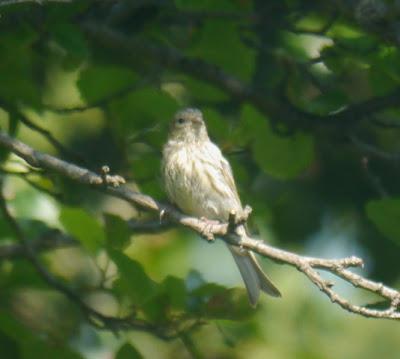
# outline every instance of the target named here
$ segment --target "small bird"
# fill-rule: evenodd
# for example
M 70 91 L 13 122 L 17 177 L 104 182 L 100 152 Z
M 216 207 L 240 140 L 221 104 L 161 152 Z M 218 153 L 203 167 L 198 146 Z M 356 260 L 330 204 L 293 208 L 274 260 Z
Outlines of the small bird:
M 177 112 L 171 124 L 168 139 L 163 148 L 162 173 L 166 192 L 171 202 L 180 208 L 186 214 L 210 220 L 227 221 L 232 210 L 239 215 L 243 213 L 243 208 L 237 190 L 230 165 L 219 149 L 209 138 L 201 110 L 188 108 Z M 261 290 L 275 297 L 281 296 L 280 292 L 263 272 L 253 253 L 234 246 L 228 245 L 246 286 L 250 304 L 255 308 Z M 247 235 L 245 225 L 240 225 L 237 229 L 241 235 Z

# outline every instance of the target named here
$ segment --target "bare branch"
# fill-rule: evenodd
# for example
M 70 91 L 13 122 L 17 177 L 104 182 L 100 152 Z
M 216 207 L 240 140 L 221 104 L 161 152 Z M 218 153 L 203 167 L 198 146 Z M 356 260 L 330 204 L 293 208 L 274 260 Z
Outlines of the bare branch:
M 76 246 L 80 243 L 73 238 L 57 230 L 52 230 L 43 234 L 38 238 L 30 242 L 31 248 L 36 252 L 40 252 L 44 251 L 70 247 Z M 21 257 L 26 257 L 27 252 L 25 246 L 19 243 L 14 243 L 10 244 L 0 245 L 0 259 L 13 259 Z
M 73 1 L 74 0 L 1 0 L 0 2 L 0 6 L 15 5 L 15 4 L 28 3 L 34 3 L 40 5 L 42 5 L 47 2 L 65 3 L 69 3 Z
M 397 162 L 400 161 L 400 153 L 390 152 L 385 151 L 363 141 L 357 137 L 353 135 L 350 135 L 349 137 L 352 143 L 361 150 L 371 155 L 371 156 L 379 158 L 384 160 Z
M 126 201 L 143 209 L 163 214 L 171 221 L 187 227 L 209 239 L 219 237 L 228 242 L 249 250 L 271 259 L 281 264 L 286 264 L 294 267 L 304 274 L 324 293 L 329 297 L 332 302 L 337 304 L 347 311 L 367 317 L 393 319 L 400 320 L 400 314 L 397 310 L 400 302 L 400 292 L 382 284 L 372 281 L 350 271 L 350 267 L 363 267 L 363 262 L 360 258 L 354 257 L 339 259 L 325 259 L 303 256 L 267 245 L 262 241 L 238 234 L 235 227 L 227 223 L 213 223 L 184 215 L 172 207 L 158 202 L 149 196 L 133 191 L 125 187 L 117 187 L 110 185 L 102 176 L 88 170 L 34 150 L 25 144 L 0 132 L 0 145 L 7 148 L 32 164 L 56 172 L 80 183 L 91 186 Z M 391 303 L 389 308 L 384 310 L 377 310 L 362 306 L 354 305 L 339 295 L 332 289 L 333 283 L 324 280 L 319 273 L 318 269 L 329 272 L 341 278 L 355 286 L 376 294 L 386 299 Z M 29 251 L 31 259 L 37 269 L 53 287 L 58 287 L 38 263 L 31 248 Z M 63 285 L 58 288 L 74 301 L 80 303 L 80 299 L 73 295 Z M 24 238 L 18 226 L 14 225 L 20 238 Z M 5 213 L 7 214 L 4 200 L 0 203 Z M 108 321 L 101 316 L 103 322 Z M 23 241 L 24 245 L 28 245 Z
M 43 136 L 55 149 L 59 151 L 61 155 L 65 156 L 65 157 L 83 164 L 87 165 L 86 162 L 80 154 L 73 151 L 64 146 L 59 140 L 57 140 L 51 132 L 30 120 L 18 107 L 10 103 L 6 103 L 3 99 L 0 99 L 0 106 L 4 108 L 9 113 L 14 115 L 27 127 Z

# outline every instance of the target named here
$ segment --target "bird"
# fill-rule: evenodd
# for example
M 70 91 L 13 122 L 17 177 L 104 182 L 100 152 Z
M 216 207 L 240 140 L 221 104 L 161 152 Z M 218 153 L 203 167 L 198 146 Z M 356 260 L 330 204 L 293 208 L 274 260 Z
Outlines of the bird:
M 165 190 L 169 200 L 185 214 L 212 221 L 227 222 L 232 211 L 240 216 L 244 212 L 235 183 L 231 166 L 217 145 L 210 140 L 202 112 L 195 108 L 185 108 L 177 112 L 171 122 L 167 140 L 163 147 L 161 169 Z M 280 297 L 281 293 L 263 271 L 252 252 L 232 245 L 226 244 L 232 254 L 246 287 L 250 305 L 256 307 L 261 290 L 274 297 Z M 240 224 L 236 230 L 240 235 L 247 236 L 247 230 L 244 224 Z

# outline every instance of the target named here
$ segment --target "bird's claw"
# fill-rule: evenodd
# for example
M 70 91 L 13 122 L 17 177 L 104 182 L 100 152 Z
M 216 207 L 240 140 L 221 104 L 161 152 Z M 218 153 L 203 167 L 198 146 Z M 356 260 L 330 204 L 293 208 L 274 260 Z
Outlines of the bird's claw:
M 212 242 L 216 239 L 215 238 L 213 231 L 213 226 L 220 223 L 219 221 L 215 220 L 211 220 L 204 217 L 201 217 L 200 219 L 203 223 L 203 225 L 201 231 L 201 236 L 207 240 L 208 242 Z

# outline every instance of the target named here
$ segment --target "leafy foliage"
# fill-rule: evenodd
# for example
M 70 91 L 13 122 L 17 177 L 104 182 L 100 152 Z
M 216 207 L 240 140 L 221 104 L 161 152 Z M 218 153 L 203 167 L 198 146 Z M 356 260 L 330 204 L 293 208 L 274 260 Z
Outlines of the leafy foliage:
M 329 257 L 363 252 L 373 265 L 369 267 L 371 277 L 387 283 L 399 281 L 399 154 L 399 37 L 396 17 L 398 2 L 378 0 L 368 2 L 371 12 L 365 12 L 365 1 L 354 1 L 345 6 L 335 2 L 237 0 L 143 1 L 76 1 L 19 2 L 0 6 L 0 129 L 36 148 L 96 171 L 104 164 L 125 177 L 130 187 L 164 200 L 159 171 L 161 151 L 173 112 L 186 105 L 202 108 L 211 138 L 220 146 L 232 165 L 243 204 L 249 204 L 255 209 L 249 226 L 258 230 L 261 236 L 280 246 Z M 4 358 L 58 357 L 67 359 L 105 356 L 119 359 L 150 357 L 182 357 L 189 354 L 208 357 L 351 358 L 396 358 L 399 332 L 397 323 L 374 322 L 348 316 L 323 301 L 296 276 L 266 264 L 284 295 L 282 300 L 263 299 L 256 310 L 250 307 L 228 252 L 216 243 L 208 246 L 180 230 L 131 229 L 126 219 L 157 225 L 159 219 L 62 178 L 27 165 L 5 150 L 0 148 L 2 187 L 10 212 L 29 243 L 45 243 L 37 248 L 37 257 L 56 283 L 43 276 L 29 260 L 21 249 L 14 226 L 4 214 L 0 218 L 0 346 Z M 100 318 L 84 312 L 86 304 L 106 317 L 106 328 L 120 337 L 105 336 L 98 328 Z M 79 242 L 79 247 L 51 249 L 60 233 Z M 64 285 L 78 295 L 81 305 L 61 294 Z M 126 318 L 122 331 L 111 318 Z
M 389 238 L 397 242 L 400 240 L 400 229 L 398 225 L 400 217 L 400 199 L 382 199 L 369 202 L 366 208 L 368 217 L 377 227 L 381 232 Z

